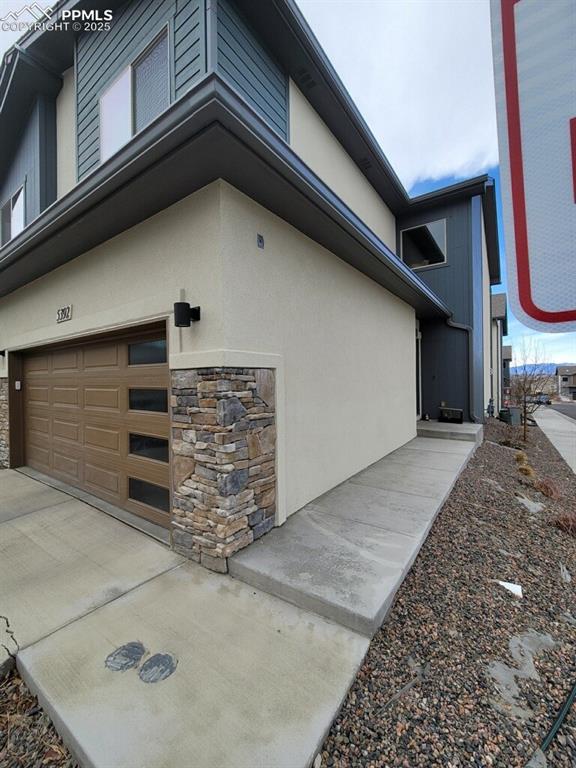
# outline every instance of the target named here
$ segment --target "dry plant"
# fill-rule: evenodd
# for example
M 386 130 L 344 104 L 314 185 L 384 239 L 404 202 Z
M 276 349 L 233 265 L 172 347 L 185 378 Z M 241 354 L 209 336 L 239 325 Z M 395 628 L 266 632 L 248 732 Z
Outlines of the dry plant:
M 511 378 L 511 398 L 514 403 L 521 408 L 523 427 L 523 441 L 528 442 L 528 423 L 533 420 L 533 415 L 542 404 L 537 398 L 548 391 L 553 377 L 547 370 L 545 359 L 545 350 L 539 342 L 524 336 L 519 345 L 515 346 L 516 353 L 514 358 L 515 370 Z

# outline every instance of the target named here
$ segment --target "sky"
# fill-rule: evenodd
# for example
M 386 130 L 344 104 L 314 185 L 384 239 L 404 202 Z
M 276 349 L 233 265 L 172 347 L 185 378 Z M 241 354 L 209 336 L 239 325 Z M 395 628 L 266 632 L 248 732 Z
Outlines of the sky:
M 414 196 L 465 178 L 487 172 L 499 179 L 490 25 L 489 0 L 296 0 L 301 10 L 376 138 L 408 192 Z M 509 314 L 509 343 L 518 347 L 523 335 L 538 339 L 549 362 L 576 362 L 576 334 L 543 334 L 530 330 Z M 22 0 L 0 0 L 0 17 L 27 4 Z M 0 55 L 16 41 L 18 35 L 0 30 Z M 506 290 L 505 247 L 501 232 L 501 246 L 504 282 L 493 291 Z M 52 4 L 38 0 L 43 8 Z

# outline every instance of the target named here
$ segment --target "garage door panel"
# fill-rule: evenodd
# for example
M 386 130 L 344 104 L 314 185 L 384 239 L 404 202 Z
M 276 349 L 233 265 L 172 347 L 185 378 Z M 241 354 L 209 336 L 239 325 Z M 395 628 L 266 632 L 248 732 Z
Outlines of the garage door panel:
M 56 386 L 52 387 L 51 400 L 52 405 L 57 408 L 78 408 L 80 405 L 80 392 L 78 386 Z
M 26 401 L 32 405 L 37 406 L 43 405 L 48 406 L 50 401 L 50 387 L 46 385 L 37 384 L 39 385 L 29 384 L 26 388 Z
M 28 464 L 86 490 L 112 503 L 160 524 L 168 525 L 169 488 L 170 484 L 168 391 L 169 373 L 167 364 L 147 361 L 166 358 L 166 343 L 143 332 L 140 339 L 134 337 L 116 341 L 80 344 L 40 354 L 32 353 L 24 358 L 25 422 L 25 451 Z M 132 388 L 153 395 L 137 402 L 143 410 L 130 410 L 129 392 Z M 132 359 L 146 362 L 128 365 L 130 344 L 134 345 Z M 150 406 L 157 408 L 159 402 L 163 410 L 146 410 Z M 130 498 L 130 487 L 140 498 Z
M 84 431 L 84 445 L 88 448 L 96 448 L 104 449 L 108 451 L 113 451 L 119 454 L 120 450 L 121 432 L 119 428 L 104 428 L 94 425 L 86 424 Z
M 30 443 L 27 447 L 27 463 L 34 468 L 46 469 L 50 469 L 50 450 Z
M 120 406 L 120 387 L 108 387 L 103 386 L 99 387 L 84 387 L 84 406 L 88 409 L 94 408 L 112 410 L 119 410 Z
M 80 480 L 80 463 L 79 459 L 60 453 L 57 448 L 53 448 L 52 463 L 53 470 L 61 475 L 65 475 L 72 480 Z
M 114 344 L 97 345 L 84 348 L 84 369 L 87 371 L 104 368 L 119 368 L 120 358 L 118 344 Z
M 52 354 L 52 373 L 56 375 L 61 373 L 65 375 L 80 371 L 81 365 L 81 351 L 72 349 L 74 350 L 65 350 L 57 351 Z
M 80 437 L 81 429 L 80 424 L 76 421 L 65 420 L 60 418 L 54 418 L 52 422 L 52 434 L 54 438 L 58 438 L 78 444 L 80 443 Z
M 45 374 L 49 372 L 49 355 L 33 355 L 25 358 L 23 368 L 24 374 L 29 375 Z
M 121 481 L 120 472 L 113 469 L 109 469 L 90 463 L 85 463 L 85 482 L 97 493 L 101 492 L 112 493 L 116 496 L 120 497 Z

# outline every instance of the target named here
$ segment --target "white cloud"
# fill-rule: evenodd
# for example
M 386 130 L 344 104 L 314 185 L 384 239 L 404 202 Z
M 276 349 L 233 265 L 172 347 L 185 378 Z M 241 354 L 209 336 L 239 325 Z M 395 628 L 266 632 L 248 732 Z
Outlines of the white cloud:
M 418 180 L 475 175 L 498 163 L 498 155 L 494 99 L 489 4 L 488 0 L 297 0 L 300 8 L 394 168 L 408 189 Z

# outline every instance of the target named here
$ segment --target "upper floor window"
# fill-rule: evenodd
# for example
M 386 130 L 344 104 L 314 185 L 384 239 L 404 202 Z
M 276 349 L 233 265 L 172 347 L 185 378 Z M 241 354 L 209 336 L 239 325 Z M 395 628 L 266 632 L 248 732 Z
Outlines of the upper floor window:
M 143 128 L 170 105 L 169 57 L 167 33 L 165 29 L 107 88 L 100 97 L 100 161 L 106 160 L 130 140 L 133 135 Z
M 4 245 L 21 232 L 25 226 L 25 220 L 24 185 L 2 206 L 1 213 L 1 245 Z
M 437 220 L 406 229 L 401 231 L 401 258 L 412 270 L 446 263 L 447 246 L 446 229 L 446 219 Z

